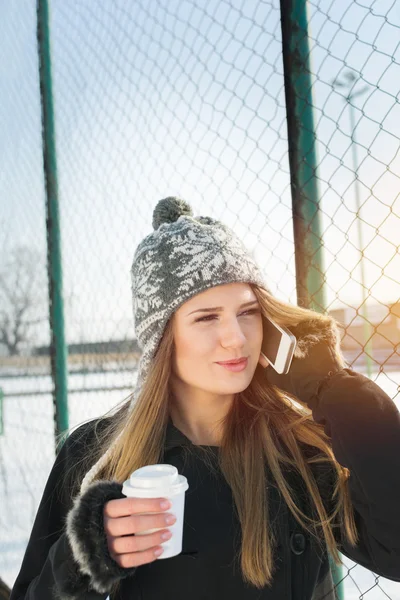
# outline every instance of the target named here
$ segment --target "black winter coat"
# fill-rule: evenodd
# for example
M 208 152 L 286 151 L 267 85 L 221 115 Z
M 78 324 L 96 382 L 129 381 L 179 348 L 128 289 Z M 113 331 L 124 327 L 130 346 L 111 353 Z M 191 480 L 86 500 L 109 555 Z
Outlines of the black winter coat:
M 61 483 L 67 471 L 79 463 L 93 439 L 95 420 L 80 427 L 69 437 L 57 457 L 45 488 L 22 565 L 11 594 L 11 600 L 99 600 L 107 598 L 108 593 L 95 592 L 91 584 L 103 581 L 109 573 L 117 577 L 124 574 L 118 595 L 113 595 L 112 600 L 219 600 L 226 598 L 232 600 L 333 600 L 334 596 L 328 556 L 318 548 L 313 538 L 298 526 L 274 485 L 270 489 L 270 522 L 275 523 L 278 542 L 275 559 L 277 567 L 272 587 L 259 590 L 244 583 L 234 557 L 240 543 L 240 527 L 234 511 L 231 491 L 221 473 L 216 478 L 200 457 L 200 450 L 169 421 L 163 461 L 176 466 L 188 479 L 190 487 L 186 494 L 182 553 L 178 556 L 131 569 L 128 574 L 109 557 L 105 540 L 99 536 L 95 560 L 91 557 L 96 573 L 93 580 L 81 573 L 73 557 L 65 528 L 65 519 L 72 506 L 69 489 Z M 325 430 L 331 438 L 334 453 L 338 461 L 350 470 L 349 484 L 360 540 L 356 548 L 350 548 L 337 528 L 335 535 L 342 553 L 375 573 L 400 582 L 400 414 L 392 400 L 373 382 L 349 369 L 344 369 L 333 377 L 329 388 L 324 390 L 313 407 L 313 419 L 325 425 Z M 319 473 L 318 482 L 323 497 L 328 502 L 333 473 Z M 102 500 L 122 497 L 120 484 L 113 483 Z M 94 520 L 102 511 L 87 505 Z M 212 449 L 217 463 L 218 447 Z M 106 419 L 101 419 L 100 426 L 106 425 Z

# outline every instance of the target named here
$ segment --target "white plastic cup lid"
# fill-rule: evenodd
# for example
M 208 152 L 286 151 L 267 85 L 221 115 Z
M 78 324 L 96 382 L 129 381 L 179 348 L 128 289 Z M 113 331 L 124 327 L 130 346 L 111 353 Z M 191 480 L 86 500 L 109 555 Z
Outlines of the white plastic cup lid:
M 155 465 L 145 466 L 136 470 L 130 477 L 130 483 L 134 488 L 148 489 L 152 489 L 166 486 L 167 487 L 171 486 L 178 482 L 179 477 L 177 468 L 171 465 L 159 464 L 161 465 Z
M 174 496 L 187 490 L 189 488 L 186 477 L 179 475 L 177 468 L 175 466 L 166 464 L 157 464 L 155 465 L 147 465 L 136 470 L 124 484 L 122 490 L 125 495 L 141 497 L 141 498 L 173 495 Z

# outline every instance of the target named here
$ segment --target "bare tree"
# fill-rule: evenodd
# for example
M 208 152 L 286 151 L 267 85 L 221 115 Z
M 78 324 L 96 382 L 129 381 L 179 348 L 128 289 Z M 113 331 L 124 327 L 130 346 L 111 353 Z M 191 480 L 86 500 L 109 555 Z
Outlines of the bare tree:
M 45 263 L 38 252 L 26 246 L 18 246 L 11 251 L 0 272 L 0 344 L 4 344 L 9 355 L 18 355 L 23 347 L 32 343 L 35 326 L 47 324 L 46 304 L 47 290 L 45 272 Z

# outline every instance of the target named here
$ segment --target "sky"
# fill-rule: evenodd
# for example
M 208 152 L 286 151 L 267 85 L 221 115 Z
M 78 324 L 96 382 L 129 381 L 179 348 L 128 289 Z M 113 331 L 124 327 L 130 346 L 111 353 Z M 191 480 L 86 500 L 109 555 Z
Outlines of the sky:
M 151 212 L 158 199 L 175 194 L 191 202 L 195 215 L 206 214 L 225 221 L 243 240 L 263 270 L 271 291 L 283 299 L 296 302 L 295 273 L 279 6 L 278 0 L 183 1 L 142 0 L 128 5 L 124 0 L 50 0 L 52 59 L 67 335 L 69 343 L 134 336 L 131 304 L 130 271 L 135 247 L 151 230 Z M 397 83 L 400 79 L 400 16 L 393 1 L 317 0 L 308 3 L 319 185 L 328 308 L 361 305 L 357 218 L 348 103 L 344 101 L 342 88 L 333 89 L 332 80 L 350 69 L 360 76 L 357 90 L 365 87 L 365 93 L 354 100 L 355 128 L 366 282 L 371 294 L 370 303 L 388 304 L 399 300 L 400 161 L 399 157 L 400 113 Z M 45 206 L 41 148 L 40 106 L 35 23 L 35 1 L 0 2 L 0 199 L 0 241 L 3 258 L 14 245 L 26 244 L 46 256 Z

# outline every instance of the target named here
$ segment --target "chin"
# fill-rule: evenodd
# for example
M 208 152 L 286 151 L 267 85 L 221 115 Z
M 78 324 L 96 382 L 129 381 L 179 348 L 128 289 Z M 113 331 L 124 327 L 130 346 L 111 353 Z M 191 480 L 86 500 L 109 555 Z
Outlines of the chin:
M 226 383 L 226 385 L 221 385 L 220 392 L 218 393 L 227 394 L 232 394 L 239 393 L 245 390 L 251 384 L 252 377 L 246 376 L 240 381 Z

